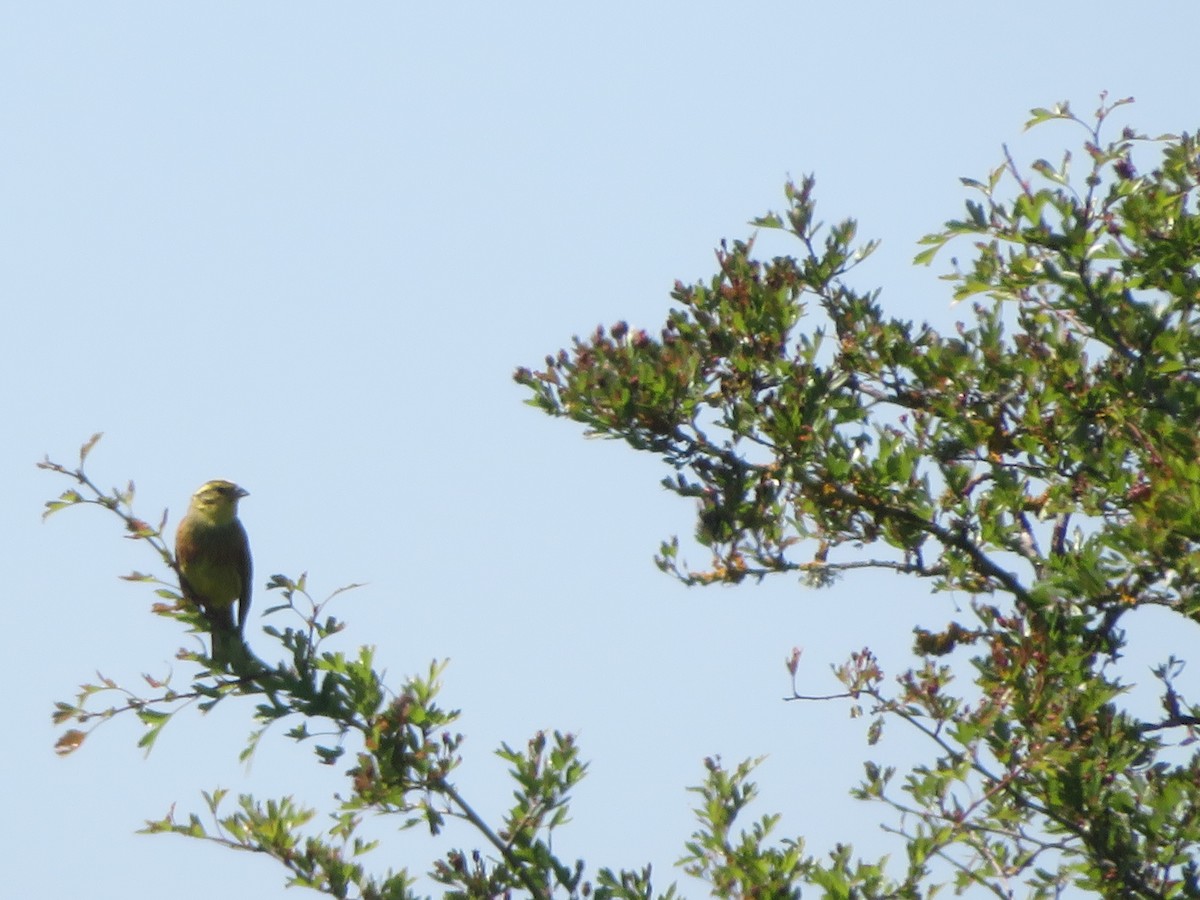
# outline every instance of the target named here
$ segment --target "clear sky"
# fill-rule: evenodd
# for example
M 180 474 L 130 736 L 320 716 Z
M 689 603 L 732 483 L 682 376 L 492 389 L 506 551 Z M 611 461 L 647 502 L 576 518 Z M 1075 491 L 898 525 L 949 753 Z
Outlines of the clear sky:
M 605 321 L 657 328 L 673 281 L 710 277 L 716 242 L 749 235 L 748 219 L 781 205 L 784 179 L 815 171 L 825 220 L 851 216 L 884 245 L 856 277 L 898 315 L 946 323 L 954 313 L 936 271 L 910 268 L 916 240 L 962 209 L 958 176 L 986 173 L 1007 140 L 1019 153 L 1035 146 L 1019 133 L 1029 108 L 1065 99 L 1091 111 L 1101 90 L 1139 100 L 1124 119 L 1149 132 L 1196 129 L 1195 62 L 1174 32 L 1195 13 L 1185 0 L 1109 10 L 1094 2 L 926 3 L 684 2 L 218 3 L 8 3 L 0 11 L 0 406 L 1 536 L 9 582 L 0 650 L 8 699 L 0 829 L 6 893 L 14 897 L 290 897 L 274 862 L 174 838 L 135 836 L 144 819 L 199 809 L 202 788 L 322 801 L 343 782 L 279 734 L 248 769 L 235 759 L 249 725 L 244 707 L 180 716 L 143 761 L 135 720 L 110 722 L 70 759 L 54 757 L 50 709 L 98 671 L 126 682 L 168 670 L 182 638 L 172 624 L 148 614 L 151 592 L 116 577 L 154 561 L 96 509 L 75 510 L 40 524 L 41 504 L 67 486 L 33 466 L 45 453 L 68 463 L 90 433 L 106 431 L 89 468 L 103 485 L 136 480 L 142 514 L 180 513 L 198 483 L 227 476 L 251 490 L 242 507 L 261 586 L 271 573 L 308 571 L 315 592 L 367 581 L 332 610 L 351 624 L 341 646 L 374 643 L 393 681 L 450 656 L 444 703 L 464 709 L 463 791 L 494 817 L 510 792 L 494 746 L 523 743 L 538 728 L 576 731 L 592 767 L 557 847 L 596 866 L 654 866 L 661 888 L 676 876 L 703 757 L 765 755 L 760 812 L 784 812 L 780 835 L 806 834 L 817 851 L 843 839 L 882 852 L 878 809 L 846 798 L 866 756 L 862 726 L 841 707 L 786 704 L 785 655 L 802 644 L 805 688 L 834 690 L 827 666 L 867 643 L 898 666 L 915 620 L 937 623 L 955 603 L 915 583 L 869 574 L 814 593 L 784 578 L 755 588 L 683 590 L 650 562 L 660 538 L 691 531 L 693 509 L 660 489 L 658 464 L 530 410 L 509 375 Z M 411 831 L 376 862 L 422 870 L 436 848 Z M 912 749 L 897 732 L 874 755 Z M 1078 136 L 1065 128 L 1048 137 L 1075 147 Z

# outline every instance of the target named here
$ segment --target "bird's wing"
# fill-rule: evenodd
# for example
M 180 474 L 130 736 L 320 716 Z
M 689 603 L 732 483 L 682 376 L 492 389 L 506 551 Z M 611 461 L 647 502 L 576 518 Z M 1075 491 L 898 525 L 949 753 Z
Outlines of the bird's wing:
M 252 587 L 252 562 L 247 535 L 240 521 L 235 520 L 237 525 L 241 545 L 239 557 L 239 571 L 242 587 L 241 595 L 239 599 L 238 620 L 238 633 L 242 633 L 248 616 L 251 603 Z

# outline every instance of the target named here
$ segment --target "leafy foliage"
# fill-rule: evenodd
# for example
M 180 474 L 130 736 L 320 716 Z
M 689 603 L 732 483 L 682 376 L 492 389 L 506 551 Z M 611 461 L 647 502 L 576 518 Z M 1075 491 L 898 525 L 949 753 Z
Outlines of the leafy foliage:
M 1028 126 L 1064 121 L 1084 129 L 1082 184 L 1071 177 L 1072 156 L 1021 168 L 1010 154 L 983 180 L 967 179 L 967 215 L 924 239 L 917 263 L 928 264 L 951 241 L 970 240 L 970 261 L 947 276 L 956 301 L 972 300 L 971 318 L 950 334 L 885 315 L 876 293 L 855 290 L 847 276 L 875 245 L 857 243 L 853 220 L 825 228 L 816 220 L 813 178 L 786 187 L 787 209 L 755 220 L 757 227 L 785 232 L 799 243 L 799 255 L 758 259 L 752 238 L 717 250 L 718 273 L 707 283 L 675 284 L 672 309 L 657 336 L 620 322 L 515 375 L 538 408 L 662 458 L 674 470 L 663 486 L 698 503 L 696 538 L 712 555 L 701 570 L 681 564 L 678 538 L 663 543 L 658 565 L 689 584 L 734 583 L 791 571 L 817 587 L 852 569 L 876 566 L 929 579 L 933 588 L 970 594 L 972 622 L 916 632 L 916 663 L 889 685 L 869 650 L 837 670 L 851 698 L 869 700 L 878 722 L 901 720 L 926 735 L 937 758 L 895 783 L 895 771 L 871 764 L 857 796 L 884 801 L 899 813 L 910 869 L 900 881 L 881 880 L 845 855 L 830 868 L 796 874 L 835 895 L 914 896 L 946 883 L 1011 896 L 1022 883 L 1033 897 L 1054 896 L 1071 885 L 1111 896 L 1194 896 L 1200 889 L 1194 855 L 1200 836 L 1200 756 L 1166 752 L 1166 734 L 1178 733 L 1186 747 L 1200 718 L 1175 688 L 1176 660 L 1158 669 L 1164 716 L 1149 722 L 1128 709 L 1111 665 L 1125 644 L 1122 617 L 1141 606 L 1162 606 L 1186 620 L 1200 621 L 1200 321 L 1200 221 L 1195 213 L 1200 156 L 1193 136 L 1149 139 L 1129 129 L 1105 144 L 1102 132 L 1117 103 L 1103 102 L 1092 122 L 1078 118 L 1067 104 L 1034 111 Z M 1157 166 L 1140 175 L 1134 157 L 1159 147 Z M 821 324 L 802 328 L 815 311 Z

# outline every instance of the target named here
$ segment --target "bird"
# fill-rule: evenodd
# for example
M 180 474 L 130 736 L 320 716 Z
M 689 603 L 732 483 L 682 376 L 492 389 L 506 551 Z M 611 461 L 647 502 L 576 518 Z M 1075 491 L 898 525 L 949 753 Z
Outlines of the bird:
M 191 497 L 189 508 L 177 527 L 175 543 L 175 557 L 183 598 L 201 611 L 209 623 L 212 640 L 212 660 L 217 663 L 232 663 L 247 655 L 243 634 L 251 603 L 252 561 L 247 534 L 237 515 L 238 502 L 250 493 L 228 480 L 212 480 L 201 485 Z

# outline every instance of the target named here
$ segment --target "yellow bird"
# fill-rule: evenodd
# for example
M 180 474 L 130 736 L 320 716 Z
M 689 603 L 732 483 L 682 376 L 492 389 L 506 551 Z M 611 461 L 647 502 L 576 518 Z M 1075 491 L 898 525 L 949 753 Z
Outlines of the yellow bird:
M 222 479 L 205 482 L 192 496 L 187 513 L 180 521 L 176 534 L 175 553 L 183 596 L 202 611 L 209 623 L 213 642 L 212 660 L 220 663 L 236 661 L 247 654 L 242 636 L 251 601 L 252 562 L 246 531 L 237 516 L 238 501 L 249 493 L 234 483 Z M 234 614 L 235 601 L 237 605 L 236 621 Z

